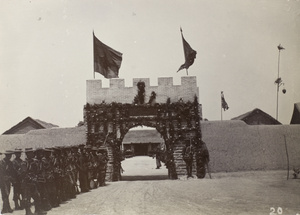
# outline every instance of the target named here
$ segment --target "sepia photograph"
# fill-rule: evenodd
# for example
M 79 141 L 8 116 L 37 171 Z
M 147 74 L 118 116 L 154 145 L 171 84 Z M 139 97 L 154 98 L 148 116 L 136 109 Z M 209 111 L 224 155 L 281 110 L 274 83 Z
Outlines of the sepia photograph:
M 1 191 L 0 214 L 29 215 L 230 215 L 300 215 L 300 0 L 91 0 L 0 0 L 0 187 Z

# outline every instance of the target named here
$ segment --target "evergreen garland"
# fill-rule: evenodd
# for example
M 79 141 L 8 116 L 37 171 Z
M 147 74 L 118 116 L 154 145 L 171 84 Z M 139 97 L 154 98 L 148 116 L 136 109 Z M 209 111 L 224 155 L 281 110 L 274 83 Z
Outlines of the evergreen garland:
M 119 180 L 119 176 L 117 176 L 120 160 L 119 156 L 120 150 L 120 146 L 125 135 L 131 128 L 140 125 L 155 127 L 161 134 L 165 142 L 167 150 L 165 156 L 166 162 L 172 178 L 176 178 L 176 171 L 173 154 L 173 148 L 175 143 L 182 143 L 191 137 L 186 137 L 187 134 L 192 135 L 191 142 L 195 145 L 201 144 L 201 133 L 198 98 L 195 95 L 194 102 L 184 102 L 181 100 L 172 104 L 169 97 L 164 104 L 155 103 L 156 93 L 152 92 L 151 96 L 148 103 L 144 105 L 144 82 L 138 82 L 138 87 L 139 91 L 133 104 L 113 103 L 107 104 L 103 102 L 100 104 L 86 104 L 84 108 L 85 113 L 84 117 L 87 127 L 86 136 L 88 145 L 102 146 L 106 140 L 106 142 L 112 149 L 112 155 L 117 163 L 113 165 L 114 167 L 114 180 Z M 130 112 L 133 108 L 137 108 L 142 111 L 147 111 L 148 108 L 155 108 L 156 112 L 153 116 L 130 116 Z M 120 136 L 116 136 L 118 132 Z

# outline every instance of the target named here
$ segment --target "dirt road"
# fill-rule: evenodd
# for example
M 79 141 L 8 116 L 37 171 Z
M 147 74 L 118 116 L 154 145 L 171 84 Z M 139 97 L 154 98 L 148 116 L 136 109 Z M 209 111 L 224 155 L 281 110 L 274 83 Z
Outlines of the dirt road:
M 186 214 L 189 215 L 198 214 L 216 215 L 223 214 L 250 214 L 261 215 L 271 214 L 274 207 L 274 214 L 295 215 L 300 213 L 300 179 L 294 179 L 286 180 L 286 171 L 249 172 L 233 173 L 224 173 L 212 174 L 212 179 L 206 178 L 202 180 L 196 179 L 182 180 L 171 180 L 165 179 L 167 172 L 165 168 L 159 169 L 155 169 L 155 160 L 148 157 L 138 157 L 125 160 L 122 164 L 125 171 L 123 175 L 124 181 L 107 183 L 107 186 L 96 189 L 84 194 L 80 194 L 74 199 L 48 212 L 47 215 L 86 215 L 90 214 L 109 215 L 178 215 Z M 13 213 L 19 215 L 19 211 Z M 147 180 L 149 178 L 158 180 Z

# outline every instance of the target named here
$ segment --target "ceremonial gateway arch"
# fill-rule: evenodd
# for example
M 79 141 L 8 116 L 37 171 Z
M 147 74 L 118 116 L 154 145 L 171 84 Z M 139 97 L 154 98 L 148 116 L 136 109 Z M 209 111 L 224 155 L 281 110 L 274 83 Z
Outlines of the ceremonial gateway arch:
M 110 86 L 107 88 L 102 87 L 102 80 L 87 80 L 87 95 L 86 104 L 84 107 L 84 117 L 86 128 L 87 145 L 99 147 L 106 147 L 108 151 L 109 159 L 106 178 L 109 181 L 116 181 L 121 180 L 120 173 L 121 162 L 122 158 L 121 153 L 121 147 L 123 139 L 128 131 L 134 127 L 143 125 L 155 128 L 161 135 L 164 140 L 166 146 L 164 151 L 165 163 L 168 170 L 169 179 L 176 179 L 181 176 L 186 174 L 185 164 L 181 156 L 182 148 L 187 142 L 196 145 L 201 144 L 201 129 L 200 125 L 201 113 L 201 107 L 198 102 L 199 92 L 195 76 L 186 76 L 181 78 L 181 85 L 173 85 L 173 78 L 169 77 L 165 78 L 158 78 L 158 86 L 150 86 L 150 82 L 148 78 L 134 78 L 132 87 L 125 87 L 124 79 L 110 79 Z M 196 172 L 195 167 L 192 171 Z

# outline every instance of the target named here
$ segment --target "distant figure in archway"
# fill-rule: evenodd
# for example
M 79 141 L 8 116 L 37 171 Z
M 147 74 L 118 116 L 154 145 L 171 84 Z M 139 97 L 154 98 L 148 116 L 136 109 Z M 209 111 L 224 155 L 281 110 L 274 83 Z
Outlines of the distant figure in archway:
M 153 159 L 155 156 L 156 160 L 156 169 L 160 169 L 161 165 L 161 154 L 160 147 L 157 147 L 153 156 Z

